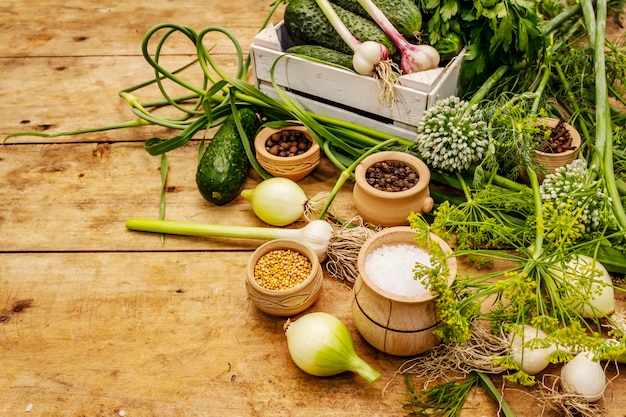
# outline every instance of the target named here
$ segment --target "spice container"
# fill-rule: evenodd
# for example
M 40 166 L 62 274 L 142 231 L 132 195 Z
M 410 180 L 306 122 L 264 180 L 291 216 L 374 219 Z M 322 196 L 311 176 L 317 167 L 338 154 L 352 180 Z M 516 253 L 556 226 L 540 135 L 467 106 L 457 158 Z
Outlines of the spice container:
M 392 355 L 407 356 L 421 354 L 441 341 L 433 332 L 438 326 L 440 322 L 435 309 L 435 297 L 418 282 L 411 282 L 413 261 L 429 262 L 427 253 L 414 241 L 415 231 L 408 226 L 398 226 L 385 229 L 375 234 L 365 242 L 358 254 L 358 275 L 353 288 L 352 316 L 357 329 L 367 342 L 379 350 Z M 449 286 L 456 277 L 457 264 L 455 257 L 448 260 L 450 273 L 447 281 Z M 440 245 L 444 252 L 450 253 L 452 249 L 442 240 L 431 233 L 431 238 Z
M 321 161 L 321 151 L 319 145 L 305 126 L 287 126 L 282 128 L 276 129 L 268 127 L 263 128 L 255 138 L 254 145 L 258 162 L 264 169 L 274 176 L 288 178 L 294 181 L 299 181 L 313 171 Z M 280 144 L 288 141 L 297 143 L 295 148 L 301 147 L 301 153 L 298 153 L 296 149 L 288 156 L 280 152 Z M 272 142 L 268 147 L 268 141 Z
M 355 183 L 353 191 L 353 198 L 356 209 L 364 220 L 384 227 L 404 225 L 408 224 L 408 217 L 410 213 L 427 213 L 432 209 L 434 202 L 429 193 L 430 171 L 426 164 L 415 156 L 404 152 L 388 151 L 374 153 L 367 157 L 355 169 Z M 403 191 L 385 191 L 376 188 L 368 182 L 368 169 L 379 163 L 396 162 L 412 169 L 417 174 L 417 179 L 412 187 Z
M 314 251 L 306 245 L 295 240 L 283 239 L 275 239 L 267 242 L 255 250 L 248 262 L 246 276 L 246 289 L 249 297 L 258 309 L 270 315 L 283 316 L 289 316 L 297 314 L 305 310 L 313 304 L 319 296 L 323 279 L 322 269 L 318 257 Z
M 536 151 L 536 154 L 534 158 L 535 162 L 545 167 L 547 173 L 554 173 L 558 167 L 564 166 L 576 159 L 581 145 L 581 137 L 578 131 L 572 126 L 562 121 L 562 125 L 569 136 L 571 140 L 567 149 L 561 152 L 548 152 Z M 543 118 L 538 120 L 542 125 L 545 124 L 547 129 L 552 130 L 559 124 L 560 120 L 553 118 Z

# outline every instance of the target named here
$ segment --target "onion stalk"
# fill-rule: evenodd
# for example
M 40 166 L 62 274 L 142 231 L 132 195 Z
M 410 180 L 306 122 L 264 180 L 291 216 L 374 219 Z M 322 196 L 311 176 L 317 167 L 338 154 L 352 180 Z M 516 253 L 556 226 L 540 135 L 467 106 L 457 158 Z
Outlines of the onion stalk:
M 126 226 L 129 230 L 189 236 L 238 238 L 267 240 L 280 239 L 289 239 L 296 240 L 312 248 L 316 252 L 321 262 L 326 258 L 329 242 L 332 236 L 333 228 L 329 223 L 323 220 L 315 220 L 310 222 L 305 226 L 299 229 L 289 229 L 262 227 L 207 224 L 138 218 L 131 218 L 126 221 Z
M 440 57 L 438 51 L 433 47 L 427 44 L 415 45 L 407 41 L 380 9 L 372 0 L 357 0 L 361 5 L 381 28 L 398 48 L 401 54 L 401 67 L 402 73 L 407 74 L 437 68 L 440 61 Z
M 352 337 L 348 329 L 344 323 L 333 315 L 323 312 L 313 312 L 305 315 L 292 322 L 288 320 L 285 326 L 285 334 L 287 339 L 289 354 L 296 365 L 306 373 L 316 376 L 333 376 L 348 371 L 356 373 L 371 383 L 376 381 L 382 375 L 365 361 L 357 355 Z

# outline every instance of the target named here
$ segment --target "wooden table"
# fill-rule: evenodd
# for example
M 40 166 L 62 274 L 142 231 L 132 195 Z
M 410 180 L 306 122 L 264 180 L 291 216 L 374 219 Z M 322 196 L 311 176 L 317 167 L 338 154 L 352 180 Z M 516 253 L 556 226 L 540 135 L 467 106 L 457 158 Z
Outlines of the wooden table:
M 297 369 L 289 357 L 282 327 L 285 319 L 261 314 L 246 298 L 244 279 L 245 263 L 260 241 L 177 237 L 130 232 L 123 225 L 129 217 L 158 218 L 161 183 L 158 157 L 149 156 L 142 143 L 151 136 L 172 136 L 165 128 L 149 127 L 54 138 L 18 137 L 0 148 L 0 377 L 0 414 L 47 416 L 355 416 L 402 416 L 406 387 L 396 371 L 405 359 L 379 353 L 361 338 L 350 320 L 351 288 L 326 276 L 322 296 L 310 310 L 332 312 L 349 326 L 359 354 L 383 374 L 373 385 L 350 372 L 328 378 L 312 377 Z M 164 22 L 183 23 L 197 30 L 214 24 L 230 29 L 246 51 L 269 10 L 268 2 L 236 0 L 217 2 L 198 1 L 124 2 L 108 0 L 21 0 L 4 2 L 0 9 L 0 103 L 0 137 L 24 130 L 52 133 L 119 123 L 134 118 L 127 103 L 116 92 L 154 76 L 140 52 L 141 38 L 153 25 Z M 166 199 L 168 220 L 261 226 L 242 197 L 221 208 L 208 203 L 199 195 L 194 182 L 198 140 L 170 153 Z M 308 195 L 329 190 L 338 174 L 326 160 L 317 171 L 301 183 Z M 536 416 L 542 409 L 527 392 L 510 389 L 505 393 L 519 416 Z M 480 389 L 468 399 L 463 416 L 494 416 L 497 408 Z M 623 415 L 624 399 L 618 394 L 625 384 L 618 378 L 607 393 L 608 415 Z M 218 43 L 212 56 L 230 71 L 234 66 L 233 49 Z M 335 211 L 345 216 L 355 213 L 348 185 L 335 202 Z M 188 49 L 181 43 L 168 53 L 173 61 L 188 61 Z M 246 187 L 251 188 L 260 179 L 252 173 Z M 282 8 L 271 21 L 280 21 Z

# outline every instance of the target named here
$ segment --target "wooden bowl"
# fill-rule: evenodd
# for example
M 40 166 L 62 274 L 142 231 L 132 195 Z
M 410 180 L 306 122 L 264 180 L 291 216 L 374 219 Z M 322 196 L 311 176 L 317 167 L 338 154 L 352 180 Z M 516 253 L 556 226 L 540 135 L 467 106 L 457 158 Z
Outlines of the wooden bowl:
M 246 280 L 246 289 L 250 299 L 258 309 L 268 314 L 278 316 L 291 316 L 299 313 L 310 307 L 318 298 L 322 287 L 323 277 L 322 269 L 317 255 L 311 248 L 297 241 L 288 239 L 277 239 L 269 241 L 257 248 L 250 258 L 247 265 Z M 260 258 L 269 252 L 282 249 L 290 249 L 298 252 L 306 257 L 311 263 L 312 269 L 306 280 L 286 290 L 271 290 L 260 285 L 255 278 L 254 268 Z
M 353 290 L 352 314 L 355 325 L 366 341 L 379 350 L 388 354 L 399 356 L 409 356 L 421 354 L 441 341 L 433 332 L 440 326 L 440 321 L 436 313 L 435 304 L 436 295 L 432 295 L 428 291 L 414 295 L 402 295 L 385 290 L 367 275 L 365 265 L 367 257 L 374 251 L 384 245 L 390 246 L 404 244 L 419 247 L 414 239 L 415 231 L 408 226 L 399 226 L 385 229 L 375 234 L 367 240 L 359 251 L 357 264 L 358 274 Z M 447 280 L 449 286 L 456 277 L 457 265 L 456 258 L 448 259 L 450 274 Z M 440 245 L 444 252 L 451 253 L 451 248 L 444 241 L 431 233 L 431 238 Z
M 425 163 L 415 156 L 404 152 L 388 151 L 381 151 L 373 154 L 364 159 L 355 169 L 355 184 L 353 190 L 353 198 L 356 209 L 363 219 L 369 222 L 386 227 L 404 225 L 408 225 L 408 217 L 412 212 L 419 213 L 427 213 L 432 209 L 434 202 L 430 195 L 429 189 L 430 177 L 430 170 Z M 368 183 L 365 176 L 368 168 L 374 164 L 383 161 L 399 161 L 411 167 L 419 175 L 419 182 L 409 190 L 393 192 L 383 191 L 375 188 Z
M 263 128 L 257 135 L 254 142 L 257 160 L 262 167 L 268 172 L 274 176 L 288 178 L 294 181 L 298 181 L 304 178 L 318 166 L 321 160 L 321 150 L 317 142 L 305 126 L 287 126 L 279 129 L 267 127 Z M 277 156 L 268 152 L 265 146 L 266 140 L 276 133 L 285 131 L 299 131 L 304 133 L 311 142 L 311 147 L 305 152 L 299 155 L 293 156 Z
M 572 141 L 571 145 L 574 149 L 559 153 L 549 153 L 538 151 L 535 152 L 534 161 L 546 168 L 546 173 L 555 173 L 556 169 L 566 165 L 576 159 L 581 145 L 582 140 L 579 132 L 572 126 L 566 123 L 565 122 L 565 127 L 570 134 Z M 539 122 L 545 122 L 548 128 L 554 128 L 558 123 L 560 119 L 550 118 L 539 119 Z

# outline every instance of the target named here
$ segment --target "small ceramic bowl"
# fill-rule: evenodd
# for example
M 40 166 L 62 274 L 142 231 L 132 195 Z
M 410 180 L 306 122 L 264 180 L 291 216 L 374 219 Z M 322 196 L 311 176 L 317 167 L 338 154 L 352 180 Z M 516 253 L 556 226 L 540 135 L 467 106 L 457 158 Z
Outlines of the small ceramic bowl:
M 264 169 L 274 176 L 288 178 L 294 181 L 298 181 L 304 178 L 316 168 L 320 162 L 321 158 L 321 150 L 317 142 L 305 126 L 288 126 L 278 129 L 267 127 L 263 128 L 257 135 L 254 142 L 257 160 Z M 305 152 L 299 155 L 293 156 L 280 156 L 274 155 L 268 152 L 265 145 L 267 140 L 276 133 L 285 131 L 298 131 L 304 133 L 311 142 L 310 148 Z
M 581 145 L 582 140 L 579 132 L 572 126 L 566 123 L 565 124 L 565 128 L 569 131 L 572 141 L 571 145 L 573 149 L 558 153 L 549 153 L 536 151 L 536 155 L 534 158 L 536 162 L 544 166 L 549 173 L 554 173 L 557 168 L 564 166 L 576 159 Z M 560 119 L 548 118 L 538 120 L 541 122 L 545 122 L 548 128 L 553 129 L 558 123 Z
M 267 242 L 255 250 L 248 262 L 246 274 L 246 289 L 250 299 L 258 309 L 268 314 L 278 316 L 291 316 L 299 313 L 310 307 L 318 298 L 322 287 L 323 277 L 322 269 L 317 255 L 312 249 L 300 242 L 288 239 L 276 239 Z M 310 274 L 304 281 L 290 288 L 283 290 L 271 290 L 260 285 L 255 277 L 254 269 L 260 258 L 271 251 L 288 249 L 298 252 L 306 257 L 312 265 Z
M 427 165 L 417 157 L 408 153 L 392 151 L 385 151 L 375 153 L 367 157 L 355 169 L 355 183 L 353 191 L 353 198 L 356 209 L 363 219 L 369 222 L 385 227 L 408 225 L 408 217 L 412 212 L 419 213 L 429 213 L 435 203 L 429 193 L 430 171 Z M 375 188 L 367 182 L 366 175 L 367 168 L 381 161 L 399 161 L 411 167 L 419 175 L 419 180 L 412 188 L 402 191 L 383 191 Z

